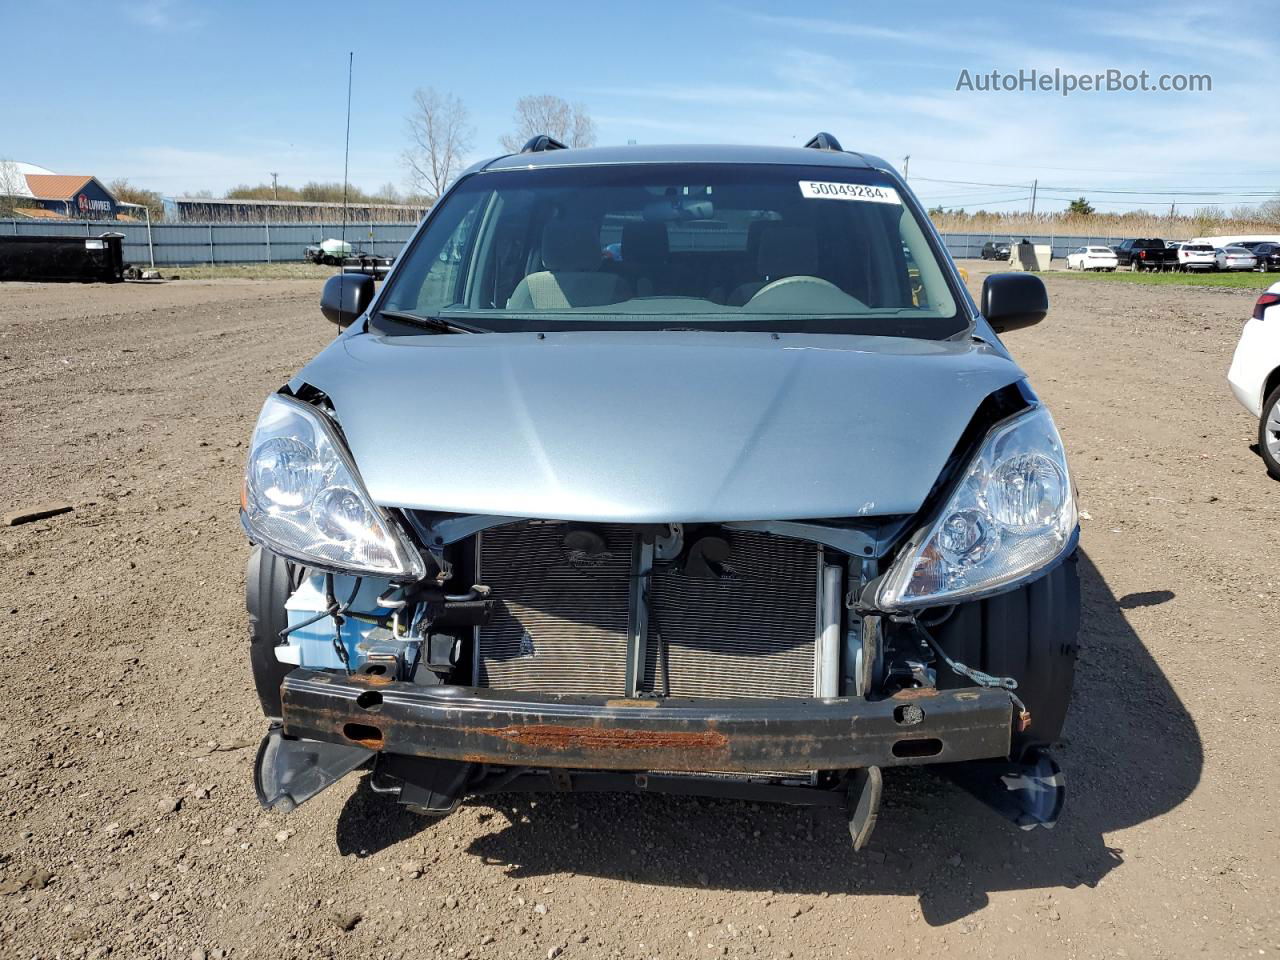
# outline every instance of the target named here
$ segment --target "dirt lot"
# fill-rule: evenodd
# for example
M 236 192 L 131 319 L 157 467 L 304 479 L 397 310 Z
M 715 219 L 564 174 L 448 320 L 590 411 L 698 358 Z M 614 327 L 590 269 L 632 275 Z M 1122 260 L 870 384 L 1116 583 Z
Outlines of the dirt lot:
M 476 803 L 434 826 L 399 812 L 352 777 L 290 817 L 260 811 L 249 778 L 262 726 L 245 659 L 242 571 L 246 547 L 235 516 L 244 445 L 261 401 L 333 334 L 317 313 L 317 281 L 181 281 L 161 286 L 0 287 L 0 444 L 7 474 L 0 512 L 43 500 L 69 500 L 75 513 L 0 532 L 0 649 L 7 734 L 0 740 L 0 957 L 852 957 L 1244 957 L 1280 952 L 1280 840 L 1276 639 L 1280 608 L 1280 491 L 1250 449 L 1256 427 L 1227 394 L 1223 372 L 1254 295 L 1242 291 L 1091 283 L 1087 278 L 1049 276 L 1054 309 L 1044 325 L 1010 335 L 1010 344 L 1053 409 L 1068 443 L 1085 511 L 1083 656 L 1063 759 L 1071 796 L 1057 830 L 1022 834 L 925 771 L 893 774 L 871 852 L 853 855 L 843 821 L 829 812 L 657 797 L 568 797 Z

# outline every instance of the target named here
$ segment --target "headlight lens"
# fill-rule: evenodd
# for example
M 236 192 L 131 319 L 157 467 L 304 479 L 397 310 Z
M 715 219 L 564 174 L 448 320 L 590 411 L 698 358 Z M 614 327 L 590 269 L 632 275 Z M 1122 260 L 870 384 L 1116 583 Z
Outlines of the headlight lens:
M 1060 436 L 1047 409 L 1038 407 L 998 424 L 988 436 L 937 519 L 911 539 L 880 584 L 875 604 L 882 609 L 894 610 L 952 603 L 989 593 L 1045 567 L 1060 556 L 1070 541 L 1078 521 L 1076 504 Z
M 272 395 L 263 407 L 251 441 L 245 477 L 242 516 L 251 537 L 278 553 L 305 564 L 345 571 L 390 577 L 419 579 L 426 574 L 422 559 L 380 508 L 373 504 L 358 477 L 353 462 L 323 414 L 308 405 L 281 395 Z

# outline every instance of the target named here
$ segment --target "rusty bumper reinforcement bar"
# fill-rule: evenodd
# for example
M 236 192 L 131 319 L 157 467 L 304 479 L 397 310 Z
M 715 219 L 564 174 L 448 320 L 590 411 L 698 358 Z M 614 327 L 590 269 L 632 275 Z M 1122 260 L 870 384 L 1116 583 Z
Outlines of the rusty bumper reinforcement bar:
M 342 743 L 383 752 L 504 765 L 586 769 L 748 772 L 781 769 L 832 769 L 950 762 L 1008 755 L 1013 711 L 1006 692 L 978 688 L 910 693 L 874 702 L 855 699 L 642 700 L 518 693 L 460 686 L 422 686 L 374 677 L 298 669 L 287 675 L 282 683 L 284 732 L 291 737 Z

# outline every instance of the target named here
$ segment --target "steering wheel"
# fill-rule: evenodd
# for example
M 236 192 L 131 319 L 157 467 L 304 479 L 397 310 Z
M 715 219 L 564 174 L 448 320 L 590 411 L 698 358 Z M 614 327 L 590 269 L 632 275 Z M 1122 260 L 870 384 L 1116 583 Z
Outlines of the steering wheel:
M 865 305 L 843 291 L 836 285 L 822 278 L 806 275 L 800 275 L 780 278 L 769 282 L 752 296 L 745 306 L 760 306 L 769 300 L 790 301 L 794 298 L 802 303 L 804 309 L 816 312 L 857 312 L 866 310 Z M 787 308 L 798 308 L 799 304 L 794 307 L 788 302 Z

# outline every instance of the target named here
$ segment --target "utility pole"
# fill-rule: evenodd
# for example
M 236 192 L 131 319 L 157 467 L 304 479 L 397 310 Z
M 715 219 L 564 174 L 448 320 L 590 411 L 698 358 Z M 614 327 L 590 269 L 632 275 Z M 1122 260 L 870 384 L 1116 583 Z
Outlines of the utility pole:
M 278 189 L 277 184 L 278 172 L 269 172 L 272 179 L 273 200 L 278 201 Z
M 1033 181 L 1030 202 L 1030 213 L 1033 217 L 1035 213 L 1036 198 L 1038 185 L 1038 178 Z
M 903 163 L 903 176 L 904 180 L 908 179 L 909 173 L 909 167 L 910 155 L 905 155 Z

